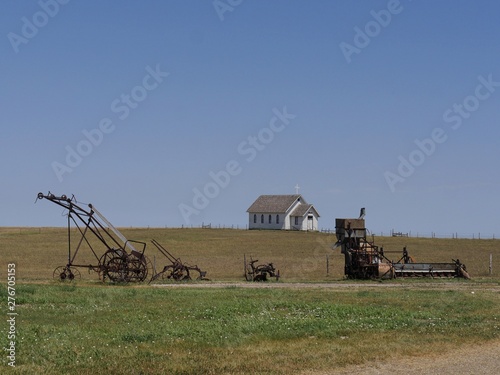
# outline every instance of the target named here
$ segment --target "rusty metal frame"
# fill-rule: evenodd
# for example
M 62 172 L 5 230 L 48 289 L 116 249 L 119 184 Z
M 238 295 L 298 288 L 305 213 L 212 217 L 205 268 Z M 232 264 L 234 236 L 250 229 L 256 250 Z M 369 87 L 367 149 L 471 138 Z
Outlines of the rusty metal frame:
M 74 195 L 70 199 L 66 195 L 56 196 L 49 192 L 48 194 L 38 193 L 37 200 L 46 199 L 64 208 L 67 212 L 68 261 L 66 265 L 57 267 L 54 271 L 53 276 L 62 280 L 72 280 L 81 276 L 77 268 L 86 268 L 90 271 L 98 272 L 102 281 L 108 279 L 115 282 L 129 282 L 144 281 L 148 275 L 149 262 L 145 255 L 146 243 L 127 239 L 101 214 L 90 203 L 87 210 L 78 203 Z M 84 242 L 89 247 L 98 264 L 78 264 L 74 262 Z M 105 252 L 100 257 L 88 237 L 91 232 L 105 248 Z M 72 250 L 72 240 L 71 231 L 73 227 L 78 230 L 80 237 L 74 250 Z M 133 244 L 142 246 L 142 250 L 137 250 Z

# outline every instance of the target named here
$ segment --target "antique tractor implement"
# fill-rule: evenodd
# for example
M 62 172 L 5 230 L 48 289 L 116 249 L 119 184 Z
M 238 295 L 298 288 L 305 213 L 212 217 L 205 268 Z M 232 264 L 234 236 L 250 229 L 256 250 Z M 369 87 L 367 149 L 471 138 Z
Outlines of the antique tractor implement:
M 78 268 L 86 268 L 90 271 L 98 272 L 99 278 L 103 281 L 109 280 L 115 282 L 143 282 L 147 277 L 150 266 L 150 262 L 144 254 L 146 246 L 144 242 L 129 240 L 121 233 L 91 204 L 86 208 L 79 204 L 73 195 L 70 199 L 65 194 L 59 197 L 49 192 L 46 196 L 40 192 L 36 199 L 46 199 L 62 207 L 67 210 L 68 236 L 68 259 L 66 265 L 57 267 L 53 273 L 53 277 L 62 280 L 72 280 L 81 276 Z M 86 244 L 95 258 L 96 264 L 77 264 L 76 259 L 80 251 Z M 72 236 L 72 223 L 76 228 L 81 237 L 76 241 L 76 245 L 73 249 Z M 97 245 L 101 245 L 105 248 L 103 253 L 97 249 Z M 98 241 L 91 241 L 90 234 L 94 235 Z
M 191 280 L 193 279 L 194 275 L 196 275 L 196 280 L 209 280 L 205 278 L 206 272 L 201 270 L 197 265 L 193 266 L 188 265 L 182 262 L 180 258 L 176 258 L 164 247 L 155 240 L 153 238 L 152 242 L 155 247 L 171 262 L 167 265 L 161 271 L 153 275 L 150 281 L 151 282 L 159 278 L 178 281 Z
M 244 259 L 245 279 L 248 281 L 267 281 L 269 277 L 274 277 L 278 282 L 280 275 L 279 269 L 277 271 L 272 263 L 255 265 L 259 260 L 254 260 L 250 257 L 250 262 L 247 263 L 245 255 Z
M 383 249 L 375 245 L 373 241 L 368 241 L 364 218 L 365 210 L 363 207 L 359 218 L 355 219 L 336 219 L 336 229 L 337 243 L 334 245 L 334 249 L 340 246 L 341 252 L 345 257 L 345 262 L 344 273 L 347 278 L 358 279 L 368 279 L 372 278 L 387 279 L 401 277 L 457 277 L 470 278 L 465 266 L 457 259 L 450 263 L 416 263 L 405 247 L 401 258 L 395 262 L 387 258 Z
M 410 256 L 410 261 L 399 261 L 395 263 L 392 263 L 395 277 L 462 277 L 470 280 L 470 278 L 465 265 L 461 263 L 459 259 L 452 259 L 453 263 L 415 263 Z M 403 250 L 403 254 L 407 253 L 406 247 Z M 405 259 L 404 254 L 402 259 Z

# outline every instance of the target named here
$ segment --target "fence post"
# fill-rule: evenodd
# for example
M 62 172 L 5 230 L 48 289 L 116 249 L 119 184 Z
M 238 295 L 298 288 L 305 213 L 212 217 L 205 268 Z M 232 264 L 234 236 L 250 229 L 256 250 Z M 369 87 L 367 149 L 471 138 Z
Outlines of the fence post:
M 326 273 L 328 277 L 329 275 L 329 256 L 327 253 L 326 258 L 326 265 L 327 271 Z
M 243 263 L 244 267 L 244 274 L 243 274 L 245 278 L 246 281 L 247 279 L 247 267 L 246 258 L 246 254 L 244 254 L 244 259 L 243 261 L 244 265 Z
M 489 260 L 489 274 L 491 277 L 492 273 L 492 265 L 493 255 L 494 254 L 490 253 Z

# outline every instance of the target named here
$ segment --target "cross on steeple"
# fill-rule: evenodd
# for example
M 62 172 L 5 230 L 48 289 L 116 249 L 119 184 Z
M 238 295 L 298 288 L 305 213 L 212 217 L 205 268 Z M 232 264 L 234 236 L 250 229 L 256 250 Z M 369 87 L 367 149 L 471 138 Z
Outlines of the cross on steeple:
M 296 194 L 299 194 L 299 190 L 300 188 L 298 184 L 295 186 Z

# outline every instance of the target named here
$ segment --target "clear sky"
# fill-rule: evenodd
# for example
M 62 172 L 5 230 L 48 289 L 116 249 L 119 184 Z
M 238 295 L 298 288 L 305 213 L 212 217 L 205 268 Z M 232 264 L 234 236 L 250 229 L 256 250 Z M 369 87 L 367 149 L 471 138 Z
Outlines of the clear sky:
M 0 16 L 0 88 L 1 226 L 65 226 L 60 208 L 46 201 L 34 203 L 38 192 L 75 195 L 79 201 L 92 203 L 116 226 L 179 226 L 205 223 L 246 226 L 248 206 L 261 194 L 293 194 L 297 183 L 305 199 L 319 210 L 321 228 L 334 228 L 334 218 L 358 216 L 360 207 L 366 207 L 367 226 L 375 231 L 499 234 L 500 146 L 500 3 L 496 1 L 318 1 L 278 0 L 79 1 L 75 0 L 3 1 Z

